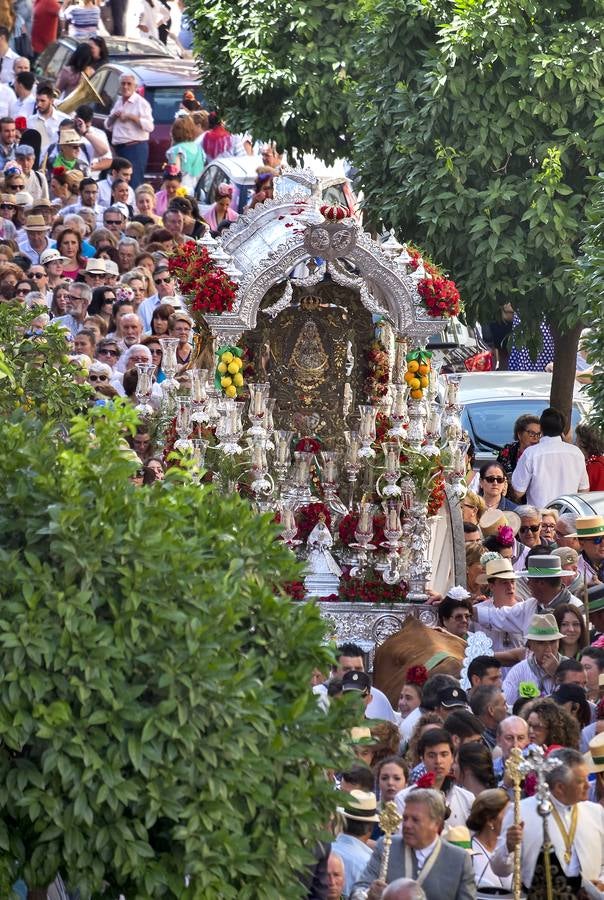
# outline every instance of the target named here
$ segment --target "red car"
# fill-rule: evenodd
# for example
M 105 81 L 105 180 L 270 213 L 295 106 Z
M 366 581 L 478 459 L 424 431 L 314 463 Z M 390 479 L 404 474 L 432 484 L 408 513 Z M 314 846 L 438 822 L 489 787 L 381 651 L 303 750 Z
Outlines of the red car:
M 123 63 L 109 63 L 99 68 L 90 81 L 104 103 L 93 102 L 95 125 L 102 128 L 119 91 L 119 80 L 121 75 L 127 73 L 135 76 L 140 86 L 137 91 L 151 104 L 155 126 L 150 138 L 150 150 L 146 178 L 150 183 L 157 184 L 161 179 L 161 171 L 171 140 L 170 131 L 185 90 L 193 91 L 197 99 L 202 102 L 201 89 L 195 64 L 191 61 L 168 58 L 155 58 L 149 61 L 139 60 L 130 65 Z

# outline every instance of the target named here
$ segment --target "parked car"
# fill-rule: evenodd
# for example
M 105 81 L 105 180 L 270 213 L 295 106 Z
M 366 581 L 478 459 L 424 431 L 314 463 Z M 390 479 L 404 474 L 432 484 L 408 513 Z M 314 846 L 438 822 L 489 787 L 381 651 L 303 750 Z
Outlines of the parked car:
M 150 149 L 146 177 L 149 182 L 157 184 L 161 178 L 161 171 L 170 142 L 170 130 L 185 89 L 191 90 L 201 103 L 202 98 L 197 69 L 192 61 L 158 57 L 151 60 L 136 60 L 130 64 L 116 62 L 102 65 L 91 79 L 91 83 L 103 102 L 90 99 L 94 110 L 94 125 L 104 129 L 107 117 L 118 94 L 120 76 L 127 73 L 135 76 L 139 85 L 138 92 L 147 99 L 152 108 L 155 126 L 149 141 Z
M 234 189 L 232 203 L 232 209 L 241 214 L 249 204 L 253 196 L 258 167 L 264 165 L 261 156 L 241 156 L 217 158 L 207 165 L 199 178 L 194 194 L 202 206 L 208 206 L 215 202 L 218 185 L 223 182 L 233 185 Z M 313 169 L 321 180 L 322 199 L 326 204 L 346 206 L 352 214 L 355 210 L 355 199 L 346 176 L 324 172 L 319 168 Z M 302 186 L 286 175 L 279 177 L 280 192 L 303 191 Z
M 463 405 L 462 426 L 469 436 L 476 450 L 476 468 L 495 458 L 503 445 L 512 441 L 514 423 L 521 414 L 530 413 L 539 416 L 549 404 L 552 375 L 548 373 L 495 371 L 483 373 L 463 373 L 460 380 L 459 403 Z M 576 383 L 572 413 L 572 428 L 588 414 L 589 401 L 581 386 Z
M 600 515 L 604 515 L 604 491 L 598 491 L 596 492 L 588 492 L 577 494 L 564 495 L 548 503 L 548 506 L 559 510 L 560 514 L 569 513 L 580 517 Z
M 123 60 L 162 58 L 171 58 L 170 51 L 158 41 L 139 38 L 131 38 L 107 36 L 106 41 L 109 56 L 107 62 L 119 62 Z M 63 36 L 56 41 L 52 43 L 39 55 L 34 64 L 33 69 L 37 79 L 54 84 L 60 72 L 67 65 L 71 55 L 80 41 L 70 36 Z

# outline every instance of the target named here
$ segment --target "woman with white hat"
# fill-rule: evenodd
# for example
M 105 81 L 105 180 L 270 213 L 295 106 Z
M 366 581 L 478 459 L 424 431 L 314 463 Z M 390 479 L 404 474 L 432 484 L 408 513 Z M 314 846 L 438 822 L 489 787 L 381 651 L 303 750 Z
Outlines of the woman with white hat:
M 596 775 L 595 781 L 590 781 L 589 795 L 588 799 L 601 805 L 604 806 L 604 732 L 600 732 L 588 744 L 589 749 L 584 755 L 584 759 L 589 767 L 590 773 Z

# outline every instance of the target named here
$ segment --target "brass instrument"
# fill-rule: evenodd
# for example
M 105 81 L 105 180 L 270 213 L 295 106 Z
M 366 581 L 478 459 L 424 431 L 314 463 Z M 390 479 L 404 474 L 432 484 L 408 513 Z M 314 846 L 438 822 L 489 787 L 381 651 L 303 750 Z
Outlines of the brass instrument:
M 61 101 L 55 104 L 55 108 L 61 112 L 68 115 L 75 111 L 77 107 L 85 103 L 96 102 L 105 105 L 103 98 L 99 95 L 91 81 L 83 72 L 80 81 L 73 91 L 69 94 Z

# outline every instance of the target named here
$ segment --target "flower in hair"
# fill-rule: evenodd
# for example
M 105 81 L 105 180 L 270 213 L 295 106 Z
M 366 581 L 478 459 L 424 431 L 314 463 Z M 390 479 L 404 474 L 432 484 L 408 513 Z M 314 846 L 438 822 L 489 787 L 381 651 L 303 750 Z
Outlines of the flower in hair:
M 509 526 L 505 525 L 498 528 L 497 535 L 498 540 L 502 547 L 509 547 L 513 546 L 515 540 L 514 535 L 513 529 Z
M 407 671 L 405 678 L 405 684 L 415 684 L 413 685 L 423 686 L 429 677 L 429 673 L 425 666 L 421 665 L 417 665 L 409 668 Z
M 471 597 L 471 595 L 466 589 L 461 586 L 456 586 L 447 591 L 446 596 L 453 600 L 460 601 L 465 600 Z
M 480 564 L 484 567 L 487 563 L 496 559 L 500 558 L 500 554 L 495 551 L 488 551 L 481 555 L 480 560 Z
M 19 116 L 15 118 L 15 129 L 21 132 L 27 129 L 27 121 L 26 117 Z
M 57 166 L 52 168 L 52 176 L 57 177 L 58 177 L 62 176 L 66 174 L 66 168 L 63 166 Z

